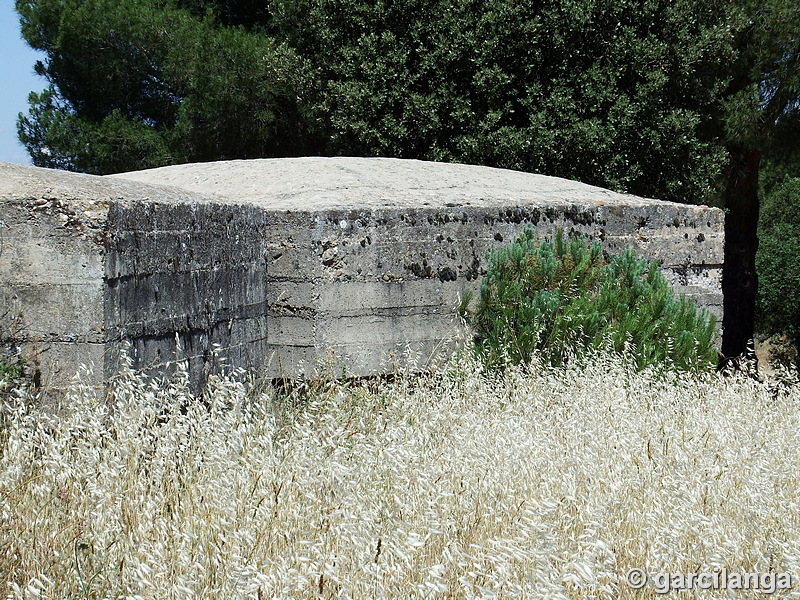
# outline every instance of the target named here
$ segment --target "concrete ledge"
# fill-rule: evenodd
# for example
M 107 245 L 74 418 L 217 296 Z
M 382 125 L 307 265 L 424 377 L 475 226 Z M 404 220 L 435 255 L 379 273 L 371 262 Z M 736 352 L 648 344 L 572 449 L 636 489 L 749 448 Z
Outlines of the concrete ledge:
M 487 250 L 510 242 L 528 225 L 545 237 L 560 227 L 601 240 L 610 252 L 629 244 L 644 256 L 659 260 L 672 286 L 721 317 L 722 306 L 723 214 L 718 210 L 640 198 L 560 179 L 491 168 L 390 159 L 302 158 L 183 165 L 104 178 L 0 163 L 0 311 L 16 318 L 13 338 L 31 355 L 44 380 L 62 386 L 82 361 L 94 360 L 98 386 L 118 368 L 119 353 L 127 342 L 136 367 L 162 373 L 175 358 L 176 335 L 196 383 L 215 368 L 215 348 L 234 366 L 265 369 L 267 377 L 315 374 L 321 358 L 338 353 L 354 376 L 388 372 L 398 365 L 423 368 L 446 358 L 465 337 L 454 310 L 462 293 L 479 288 Z

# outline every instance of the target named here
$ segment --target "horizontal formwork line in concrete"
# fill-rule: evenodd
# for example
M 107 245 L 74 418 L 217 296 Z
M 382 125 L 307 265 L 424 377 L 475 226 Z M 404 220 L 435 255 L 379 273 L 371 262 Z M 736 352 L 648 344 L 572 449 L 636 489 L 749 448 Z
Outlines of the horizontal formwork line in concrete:
M 455 318 L 454 310 L 459 303 L 454 302 L 451 311 L 441 305 L 414 305 L 387 307 L 380 307 L 370 308 L 370 317 L 383 320 L 387 318 L 403 316 L 407 317 L 421 315 L 426 315 L 437 316 L 441 314 L 449 314 Z M 363 311 L 359 310 L 349 310 L 344 307 L 340 310 L 330 309 L 324 310 L 320 310 L 315 313 L 316 318 L 334 319 L 360 317 L 364 317 Z
M 234 315 L 233 311 L 221 318 L 214 318 L 214 316 L 185 314 L 181 316 L 147 321 L 128 321 L 122 324 L 110 325 L 106 330 L 107 338 L 112 339 L 121 339 L 133 335 L 137 337 L 157 337 L 201 331 L 219 328 L 219 329 L 239 327 L 243 324 L 255 324 L 266 321 L 267 317 L 262 309 L 260 312 L 253 311 L 251 315 L 243 314 Z

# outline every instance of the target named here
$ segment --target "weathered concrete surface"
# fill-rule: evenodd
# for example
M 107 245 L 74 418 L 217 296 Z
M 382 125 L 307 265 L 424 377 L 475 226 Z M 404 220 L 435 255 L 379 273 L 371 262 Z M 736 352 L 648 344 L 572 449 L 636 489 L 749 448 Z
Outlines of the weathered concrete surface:
M 307 158 L 184 165 L 121 175 L 116 177 L 165 185 L 246 202 L 270 212 L 264 233 L 267 240 L 269 285 L 268 345 L 272 355 L 272 375 L 309 371 L 317 358 L 332 349 L 347 361 L 350 373 L 363 374 L 385 371 L 413 359 L 419 367 L 450 354 L 454 342 L 462 335 L 454 309 L 462 292 L 478 289 L 487 249 L 510 241 L 528 224 L 546 236 L 560 226 L 602 240 L 609 251 L 631 244 L 645 256 L 660 260 L 676 289 L 721 315 L 720 277 L 723 252 L 723 224 L 721 211 L 638 198 L 556 178 L 482 167 L 389 159 Z
M 454 311 L 461 293 L 478 288 L 487 249 L 509 242 L 528 224 L 545 236 L 561 227 L 599 239 L 612 251 L 629 243 L 646 257 L 658 259 L 675 288 L 720 315 L 722 303 L 720 284 L 723 249 L 723 216 L 720 210 L 667 203 L 620 194 L 566 180 L 490 168 L 389 159 L 298 158 L 184 165 L 101 178 L 7 165 L 0 166 L 0 201 L 5 245 L 15 248 L 0 255 L 1 302 L 24 317 L 21 333 L 29 350 L 50 343 L 50 356 L 67 356 L 60 348 L 83 346 L 87 357 L 103 356 L 103 377 L 113 372 L 120 341 L 132 342 L 136 365 L 162 368 L 172 356 L 177 331 L 197 379 L 209 368 L 211 346 L 218 343 L 231 364 L 253 368 L 266 362 L 269 377 L 311 373 L 331 349 L 345 361 L 350 374 L 386 372 L 398 365 L 419 368 L 446 357 L 464 334 Z M 61 369 L 42 364 L 47 373 L 68 373 L 76 361 L 59 358 Z
M 196 382 L 213 366 L 212 347 L 216 343 L 233 364 L 257 365 L 264 359 L 266 339 L 266 269 L 262 236 L 264 212 L 250 207 L 205 198 L 179 190 L 136 184 L 124 181 L 0 163 L 0 316 L 6 315 L 0 332 L 21 346 L 43 386 L 60 388 L 73 377 L 82 363 L 92 363 L 97 386 L 117 370 L 120 350 L 128 342 L 135 366 L 161 371 L 176 359 L 176 337 L 183 349 L 177 358 L 188 359 Z

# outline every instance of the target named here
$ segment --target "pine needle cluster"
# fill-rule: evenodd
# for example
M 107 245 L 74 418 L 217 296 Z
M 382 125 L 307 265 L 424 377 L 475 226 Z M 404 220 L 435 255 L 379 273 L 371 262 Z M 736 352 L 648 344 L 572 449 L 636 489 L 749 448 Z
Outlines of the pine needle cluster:
M 656 262 L 638 257 L 630 247 L 607 258 L 599 242 L 591 242 L 581 236 L 566 237 L 560 229 L 552 240 L 537 241 L 535 233 L 530 227 L 510 245 L 489 253 L 487 273 L 482 284 L 476 311 L 468 318 L 474 327 L 476 348 L 489 365 L 526 364 L 535 351 L 550 365 L 559 366 L 589 351 L 609 347 L 616 353 L 628 355 L 639 370 L 652 366 L 694 371 L 712 369 L 716 363 L 716 317 L 674 293 Z

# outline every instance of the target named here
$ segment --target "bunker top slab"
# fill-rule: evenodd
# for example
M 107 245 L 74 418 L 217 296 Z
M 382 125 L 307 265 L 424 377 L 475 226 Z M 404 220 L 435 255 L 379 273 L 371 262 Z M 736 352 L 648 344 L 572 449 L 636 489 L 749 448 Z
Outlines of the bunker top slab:
M 572 205 L 610 215 L 617 209 L 632 208 L 646 211 L 655 220 L 685 218 L 721 223 L 722 214 L 720 210 L 642 198 L 559 178 L 480 166 L 383 158 L 308 157 L 302 158 L 242 160 L 178 165 L 103 177 L 0 162 L 0 201 L 13 201 L 36 213 L 59 215 L 74 227 L 104 227 L 111 205 L 140 202 L 167 204 L 245 204 L 273 211 L 312 212 L 336 210 L 429 209 L 472 207 L 477 209 L 499 207 Z
M 74 228 L 81 226 L 104 227 L 110 207 L 115 203 L 142 202 L 154 202 L 173 205 L 190 203 L 199 204 L 224 202 L 228 204 L 235 203 L 219 198 L 212 198 L 205 195 L 163 185 L 158 186 L 121 179 L 0 162 L 0 202 L 13 202 L 18 206 L 43 215 L 60 215 Z
M 353 208 L 375 209 L 461 206 L 488 207 L 500 202 L 526 204 L 572 203 L 593 206 L 608 204 L 633 207 L 647 207 L 656 204 L 701 212 L 709 209 L 659 201 L 618 193 L 565 179 L 488 167 L 387 158 L 307 157 L 295 158 L 243 160 L 178 165 L 115 175 L 110 178 L 174 187 L 219 198 L 250 202 L 274 210 L 305 210 L 310 211 Z

